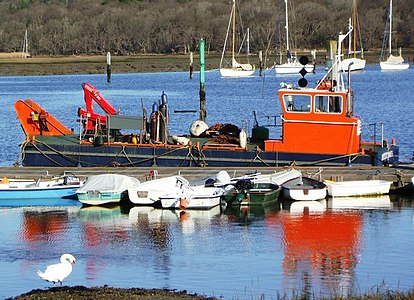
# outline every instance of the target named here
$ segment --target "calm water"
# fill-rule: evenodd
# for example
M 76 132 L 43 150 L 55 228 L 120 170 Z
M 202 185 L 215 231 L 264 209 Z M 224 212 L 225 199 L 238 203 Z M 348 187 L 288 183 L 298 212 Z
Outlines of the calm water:
M 64 284 L 71 285 L 161 288 L 175 289 L 231 299 L 255 299 L 262 295 L 270 299 L 292 291 L 308 291 L 318 294 L 367 292 L 377 288 L 406 290 L 414 286 L 414 262 L 411 258 L 414 247 L 414 225 L 412 199 L 382 197 L 365 201 L 365 207 L 357 207 L 351 202 L 322 202 L 323 213 L 304 215 L 295 213 L 295 209 L 287 203 L 261 211 L 210 210 L 184 213 L 146 208 L 83 208 L 78 205 L 48 208 L 0 208 L 0 298 L 17 295 L 35 288 L 50 286 L 37 277 L 36 270 L 56 262 L 62 253 L 71 252 L 77 259 L 76 268 Z M 18 158 L 18 145 L 24 137 L 12 105 L 18 99 L 33 99 L 69 127 L 79 131 L 79 125 L 76 121 L 77 107 L 84 106 L 82 82 L 92 83 L 123 115 L 140 114 L 143 106 L 150 110 L 153 102 L 159 99 L 163 90 L 168 94 L 172 134 L 187 132 L 191 122 L 199 117 L 197 113 L 173 114 L 174 110 L 191 109 L 198 110 L 198 75 L 189 81 L 187 73 L 153 73 L 149 74 L 113 74 L 112 83 L 107 83 L 105 75 L 22 77 L 0 77 L 0 100 L 2 104 L 0 128 L 3 149 L 0 153 L 0 166 L 11 166 Z M 414 110 L 413 69 L 403 72 L 381 72 L 378 66 L 371 65 L 363 72 L 355 74 L 352 79 L 355 95 L 355 111 L 365 123 L 383 121 L 387 139 L 396 138 L 400 148 L 401 160 L 411 161 L 413 147 L 413 127 L 410 116 Z M 253 122 L 253 109 L 257 111 L 259 124 L 264 125 L 268 122 L 267 116 L 281 114 L 276 93 L 281 81 L 293 82 L 298 80 L 294 77 L 275 77 L 273 72 L 261 77 L 238 79 L 221 79 L 217 70 L 206 73 L 207 123 L 232 123 L 242 127 Z M 307 76 L 311 84 L 322 75 L 320 70 L 317 75 Z M 271 132 L 276 137 L 279 133 Z

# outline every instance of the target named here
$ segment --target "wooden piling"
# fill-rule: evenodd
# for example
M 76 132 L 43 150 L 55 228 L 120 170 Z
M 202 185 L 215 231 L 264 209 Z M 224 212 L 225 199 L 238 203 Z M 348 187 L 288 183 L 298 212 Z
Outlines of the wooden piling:
M 107 82 L 111 82 L 111 56 L 110 52 L 107 52 Z
M 193 79 L 193 52 L 190 52 L 190 79 Z
M 262 76 L 263 68 L 263 55 L 261 49 L 259 52 L 259 74 L 260 78 Z

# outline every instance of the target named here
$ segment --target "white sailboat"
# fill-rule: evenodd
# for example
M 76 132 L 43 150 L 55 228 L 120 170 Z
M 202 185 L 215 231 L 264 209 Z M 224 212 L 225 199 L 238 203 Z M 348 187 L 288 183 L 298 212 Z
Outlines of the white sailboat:
M 392 53 L 392 0 L 390 0 L 390 4 L 388 21 L 387 23 L 388 29 L 389 31 L 386 30 L 384 34 L 384 41 L 386 40 L 385 38 L 387 34 L 388 36 L 388 57 L 386 61 L 382 61 L 380 62 L 380 66 L 382 70 L 405 70 L 409 68 L 409 63 L 405 62 L 403 58 L 402 59 L 401 47 L 399 50 L 399 55 L 395 57 Z M 384 47 L 383 43 L 383 48 L 381 54 L 381 58 L 383 58 Z
M 224 45 L 221 59 L 220 64 L 220 72 L 222 77 L 244 77 L 251 76 L 255 72 L 255 68 L 252 64 L 248 63 L 242 64 L 237 62 L 235 58 L 235 44 L 236 22 L 236 4 L 235 0 L 233 0 L 233 3 L 231 12 L 227 31 Z M 230 28 L 232 28 L 232 52 L 231 63 L 228 67 L 224 65 L 224 57 L 226 49 Z
M 297 58 L 296 54 L 292 55 L 290 51 L 289 41 L 289 37 L 288 14 L 288 2 L 289 1 L 285 0 L 285 19 L 286 25 L 285 23 L 286 35 L 286 47 L 287 59 L 286 63 L 275 64 L 274 67 L 276 74 L 300 74 L 298 73 L 302 70 L 303 66 L 307 72 L 314 72 L 315 65 L 311 64 L 307 64 L 304 66 L 301 64 Z
M 349 35 L 348 49 L 348 53 L 349 57 L 341 61 L 341 65 L 340 66 L 343 71 L 347 72 L 348 70 L 352 71 L 356 71 L 364 69 L 366 65 L 366 61 L 363 57 L 363 49 L 357 52 L 357 34 L 358 34 L 357 30 L 358 26 L 357 21 L 357 7 L 356 0 L 354 0 L 353 5 L 353 18 L 349 20 L 349 29 L 353 28 L 353 35 Z M 356 56 L 358 52 L 361 53 L 361 59 Z

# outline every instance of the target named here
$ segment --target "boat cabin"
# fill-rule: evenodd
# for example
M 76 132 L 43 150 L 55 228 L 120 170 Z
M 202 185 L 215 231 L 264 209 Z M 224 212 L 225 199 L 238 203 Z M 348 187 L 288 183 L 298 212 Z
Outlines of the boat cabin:
M 306 153 L 331 154 L 342 155 L 360 153 L 361 140 L 360 136 L 361 130 L 361 123 L 360 119 L 352 114 L 352 99 L 347 99 L 350 95 L 344 91 L 333 91 L 321 88 L 315 89 L 296 89 L 284 88 L 279 90 L 279 99 L 283 113 L 282 118 L 282 134 L 281 139 L 273 140 L 265 140 L 264 151 Z

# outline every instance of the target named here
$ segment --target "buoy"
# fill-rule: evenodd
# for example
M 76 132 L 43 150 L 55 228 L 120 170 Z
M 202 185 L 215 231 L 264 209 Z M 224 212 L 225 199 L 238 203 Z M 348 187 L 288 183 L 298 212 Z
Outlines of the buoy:
M 181 200 L 180 198 L 180 203 L 179 208 L 184 210 L 188 206 L 188 202 L 187 199 L 183 198 Z
M 247 135 L 245 131 L 243 130 L 241 130 L 239 134 L 239 144 L 241 148 L 246 148 L 247 146 Z

